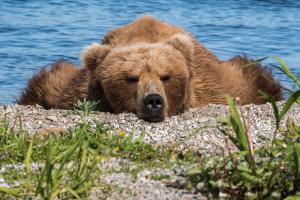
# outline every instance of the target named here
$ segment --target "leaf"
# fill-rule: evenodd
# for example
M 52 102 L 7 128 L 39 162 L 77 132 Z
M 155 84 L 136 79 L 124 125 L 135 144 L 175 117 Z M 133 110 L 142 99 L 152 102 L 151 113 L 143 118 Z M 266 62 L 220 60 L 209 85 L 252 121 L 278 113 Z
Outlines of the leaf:
M 85 167 L 86 167 L 87 158 L 88 150 L 88 144 L 86 143 L 84 143 L 82 147 L 82 153 L 81 157 L 80 166 L 78 174 L 80 175 L 82 172 L 84 168 Z
M 282 119 L 284 116 L 288 111 L 293 104 L 293 103 L 297 101 L 300 96 L 300 90 L 297 91 L 292 94 L 288 99 L 281 110 L 279 114 L 279 111 L 275 101 L 274 97 L 269 94 L 265 92 L 260 90 L 259 93 L 270 102 L 271 102 L 274 114 L 276 121 L 276 126 L 277 130 L 279 128 L 279 124 Z
M 276 129 L 280 128 L 279 127 L 280 119 L 279 114 L 280 116 L 278 108 L 275 101 L 275 98 L 271 95 L 263 91 L 259 90 L 259 93 L 271 103 L 273 110 L 273 112 L 275 117 L 276 123 Z
M 44 168 L 42 169 L 41 173 L 39 173 L 37 178 L 38 180 L 35 195 L 41 194 L 40 195 L 45 198 L 47 195 L 47 197 L 50 195 L 51 191 L 53 188 L 54 181 L 55 181 L 53 177 L 54 164 L 52 164 L 52 160 L 54 144 L 53 141 L 49 140 L 46 144 L 46 156 Z
M 57 195 L 61 192 L 62 189 L 56 189 L 58 190 L 51 191 L 50 195 L 48 196 L 50 196 L 49 199 L 50 200 L 54 200 L 58 199 Z
M 238 166 L 237 169 L 242 172 L 251 173 L 251 169 L 249 167 L 245 166 Z
M 243 68 L 249 67 L 257 64 L 263 61 L 264 60 L 268 59 L 270 57 L 263 57 L 265 58 L 261 58 L 253 61 L 243 66 Z
M 237 146 L 239 144 L 237 138 L 236 138 L 233 136 L 226 130 L 219 128 L 217 129 L 220 131 L 226 136 Z
M 144 141 L 145 133 L 143 130 L 140 135 L 134 142 L 137 143 L 143 143 Z
M 286 68 L 287 68 L 287 66 L 284 60 L 279 57 L 275 55 L 271 56 L 271 58 L 272 58 L 278 62 L 280 63 L 280 65 Z M 291 72 L 288 70 L 287 70 L 287 71 Z
M 30 177 L 31 173 L 31 164 L 32 148 L 32 141 L 30 141 L 28 149 L 26 155 L 26 157 L 24 163 L 25 161 L 26 174 L 28 178 Z
M 78 149 L 79 144 L 80 146 L 81 141 L 79 141 L 75 143 L 70 147 L 63 152 L 56 156 L 52 161 L 52 163 L 58 162 L 59 161 L 64 160 L 64 161 L 68 159 L 71 154 L 77 149 Z
M 295 166 L 296 182 L 295 180 L 296 184 L 297 184 L 298 181 L 298 185 L 295 185 L 299 190 L 300 188 L 299 184 L 300 178 L 300 143 L 296 143 L 295 145 L 294 143 L 294 158 Z
M 296 78 L 293 74 L 288 68 L 284 60 L 277 56 L 272 56 L 270 57 L 276 60 L 276 61 L 280 63 L 281 67 L 275 67 L 278 69 L 288 76 L 290 78 L 300 87 L 300 82 L 297 77 Z
M 257 178 L 256 177 L 251 175 L 248 173 L 244 172 L 240 172 L 240 176 L 247 181 L 252 183 L 256 183 L 257 182 Z
M 17 194 L 20 192 L 17 190 L 8 188 L 1 186 L 0 187 L 0 192 L 4 192 L 4 193 L 16 196 L 20 196 Z
M 297 100 L 300 96 L 300 90 L 299 90 L 295 92 L 288 98 L 288 99 L 286 103 L 284 105 L 280 113 L 279 118 L 279 122 L 283 117 L 293 104 L 293 103 L 297 101 Z
M 80 200 L 81 200 L 81 199 L 77 193 L 69 187 L 64 188 L 77 199 Z
M 240 119 L 240 117 L 235 104 L 231 96 L 226 96 L 230 111 L 230 121 L 235 133 L 237 138 L 238 146 L 239 150 L 244 151 L 249 151 L 248 140 L 248 138 L 246 132 L 242 123 Z
M 295 195 L 289 196 L 283 200 L 299 200 L 300 198 L 300 192 L 297 192 Z

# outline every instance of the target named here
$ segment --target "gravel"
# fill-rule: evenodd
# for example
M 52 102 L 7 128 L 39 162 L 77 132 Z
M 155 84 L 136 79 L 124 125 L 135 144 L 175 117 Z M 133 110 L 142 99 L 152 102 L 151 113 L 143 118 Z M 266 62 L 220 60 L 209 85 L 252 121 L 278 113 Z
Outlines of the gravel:
M 79 111 L 59 110 L 46 110 L 39 106 L 31 106 L 9 105 L 7 106 L 0 106 L 0 121 L 6 117 L 10 125 L 15 131 L 19 131 L 20 123 L 25 131 L 32 134 L 41 134 L 46 131 L 64 131 L 75 126 L 76 124 L 86 119 L 94 128 L 97 123 L 103 123 L 114 130 L 123 130 L 128 134 L 133 134 L 135 138 L 143 132 L 145 133 L 145 140 L 151 144 L 163 146 L 170 146 L 182 151 L 192 148 L 197 150 L 200 154 L 208 156 L 221 153 L 225 143 L 225 138 L 219 130 L 217 126 L 221 126 L 219 122 L 225 119 L 228 114 L 228 107 L 224 105 L 208 105 L 201 108 L 197 108 L 191 109 L 180 115 L 171 117 L 160 123 L 150 123 L 139 119 L 133 114 L 129 113 L 115 114 L 99 112 L 95 112 L 83 118 Z M 108 196 L 98 189 L 93 189 L 91 199 L 101 199 L 101 197 L 109 199 L 204 199 L 200 194 L 189 193 L 188 191 L 175 189 L 166 185 L 164 181 L 152 180 L 149 174 L 158 173 L 149 169 L 138 172 L 136 180 L 132 180 L 131 175 L 123 172 L 114 172 L 101 175 L 100 179 L 108 183 L 113 183 L 124 189 L 122 192 L 113 192 Z M 245 119 L 247 128 L 253 143 L 254 149 L 271 141 L 275 127 L 275 121 L 273 115 L 272 107 L 269 103 L 262 105 L 248 105 L 239 107 Z M 102 168 L 112 168 L 117 169 L 121 166 L 131 166 L 130 161 L 118 160 L 113 159 L 101 163 Z M 281 123 L 285 123 L 287 117 L 290 117 L 296 124 L 300 125 L 300 106 L 294 105 L 287 114 Z M 175 179 L 179 178 L 173 172 L 167 171 Z M 284 102 L 277 102 L 280 108 Z M 0 183 L 4 183 L 0 178 Z
M 47 131 L 65 131 L 73 127 L 84 120 L 90 123 L 93 128 L 98 123 L 103 123 L 114 130 L 123 130 L 129 134 L 133 134 L 135 138 L 143 132 L 145 133 L 145 140 L 150 143 L 156 145 L 170 145 L 180 150 L 184 150 L 188 148 L 193 148 L 199 150 L 199 153 L 212 155 L 219 152 L 224 145 L 224 136 L 216 127 L 221 124 L 217 122 L 224 120 L 228 113 L 228 107 L 224 105 L 210 105 L 199 108 L 191 109 L 180 115 L 167 118 L 164 122 L 156 123 L 149 123 L 137 118 L 134 114 L 129 113 L 115 114 L 100 112 L 95 112 L 83 118 L 79 111 L 63 110 L 55 110 L 57 109 L 46 110 L 39 106 L 31 106 L 9 105 L 4 112 L 4 106 L 0 106 L 0 120 L 4 120 L 5 115 L 10 125 L 15 131 L 19 131 L 20 121 L 24 130 L 32 134 L 38 134 Z M 270 104 L 258 105 L 250 105 L 240 107 L 246 122 L 250 134 L 252 138 L 254 147 L 270 142 L 275 128 L 275 122 L 271 105 Z M 296 124 L 300 124 L 300 106 L 293 106 L 286 116 L 290 116 Z M 284 102 L 278 102 L 280 108 Z

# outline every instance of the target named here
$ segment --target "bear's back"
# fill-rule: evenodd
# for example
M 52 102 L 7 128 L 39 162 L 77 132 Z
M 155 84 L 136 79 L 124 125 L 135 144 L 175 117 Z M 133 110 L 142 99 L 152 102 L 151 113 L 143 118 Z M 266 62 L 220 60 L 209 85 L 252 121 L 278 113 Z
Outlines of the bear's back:
M 102 44 L 109 45 L 113 47 L 118 47 L 132 44 L 141 42 L 145 43 L 152 43 L 163 42 L 165 41 L 177 33 L 182 33 L 186 32 L 182 29 L 162 22 L 150 16 L 143 16 L 134 22 L 113 30 L 106 35 L 102 40 Z

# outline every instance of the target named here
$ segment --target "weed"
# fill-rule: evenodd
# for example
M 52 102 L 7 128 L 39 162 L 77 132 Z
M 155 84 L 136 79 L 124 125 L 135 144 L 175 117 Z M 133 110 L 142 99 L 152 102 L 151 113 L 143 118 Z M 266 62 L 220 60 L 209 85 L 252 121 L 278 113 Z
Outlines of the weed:
M 92 101 L 87 101 L 85 98 L 83 101 L 79 101 L 74 105 L 75 109 L 79 110 L 83 112 L 83 116 L 87 116 L 92 113 L 91 112 L 95 110 L 97 105 L 99 104 L 99 100 L 98 102 Z

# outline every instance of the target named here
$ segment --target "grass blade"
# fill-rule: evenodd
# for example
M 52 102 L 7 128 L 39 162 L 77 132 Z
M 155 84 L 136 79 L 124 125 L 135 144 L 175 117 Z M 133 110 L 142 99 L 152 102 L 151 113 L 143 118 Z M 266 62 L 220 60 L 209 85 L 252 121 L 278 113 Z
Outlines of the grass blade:
M 244 126 L 241 121 L 240 116 L 238 112 L 235 104 L 232 98 L 233 97 L 227 96 L 227 101 L 229 106 L 230 112 L 230 121 L 236 135 L 238 143 L 238 148 L 242 151 L 249 151 L 248 140 L 245 130 Z
M 294 154 L 295 170 L 295 176 L 296 174 L 295 184 L 294 184 L 297 190 L 298 189 L 299 191 L 300 187 L 299 183 L 300 181 L 300 143 L 296 143 L 295 145 L 294 143 Z
M 86 165 L 87 161 L 88 149 L 88 144 L 86 143 L 84 143 L 82 147 L 82 151 L 80 163 L 80 167 L 78 172 L 79 176 L 81 174 L 83 170 Z
M 69 187 L 64 188 L 67 190 L 65 191 L 67 191 L 75 197 L 76 199 L 81 200 L 80 196 L 73 190 Z
M 32 149 L 33 143 L 34 142 L 30 141 L 28 149 L 26 153 L 26 156 L 24 161 L 25 165 L 26 175 L 27 179 L 26 180 L 26 187 L 27 191 L 30 191 L 31 185 L 31 179 L 32 181 L 31 172 L 31 165 Z
M 297 77 L 296 78 L 293 74 L 288 68 L 285 61 L 279 57 L 277 56 L 272 56 L 270 57 L 276 60 L 276 61 L 280 63 L 281 67 L 279 68 L 278 66 L 279 71 L 280 70 L 290 78 L 300 87 L 300 82 Z
M 264 60 L 268 59 L 270 57 L 263 57 L 265 58 L 261 58 L 253 61 L 243 66 L 243 68 L 250 67 L 259 63 L 263 61 Z
M 281 120 L 283 117 L 293 104 L 293 103 L 297 101 L 300 96 L 300 90 L 299 90 L 295 92 L 288 98 L 288 99 L 286 103 L 284 105 L 281 111 L 279 116 L 279 120 Z
M 286 62 L 282 59 L 279 57 L 275 55 L 271 56 L 271 58 L 273 58 L 275 60 L 279 63 L 280 63 L 281 66 L 285 68 L 287 68 Z M 289 69 L 285 70 L 288 72 L 286 73 L 291 73 Z
M 299 200 L 300 198 L 300 192 L 297 192 L 295 195 L 289 196 L 283 200 Z
M 75 143 L 70 147 L 55 157 L 54 158 L 52 161 L 52 163 L 55 163 L 62 160 L 67 160 L 72 153 L 80 146 L 81 141 L 79 141 Z
M 19 193 L 18 190 L 8 188 L 0 186 L 0 192 L 1 192 L 15 196 L 19 196 L 18 193 Z
M 259 90 L 259 93 L 271 103 L 273 109 L 274 117 L 275 115 L 276 125 L 276 129 L 278 129 L 279 128 L 280 118 L 279 110 L 276 104 L 275 98 L 271 95 L 263 91 Z
M 26 155 L 26 157 L 24 163 L 25 161 L 26 174 L 29 179 L 31 175 L 31 164 L 32 148 L 32 141 L 30 141 L 28 149 Z

